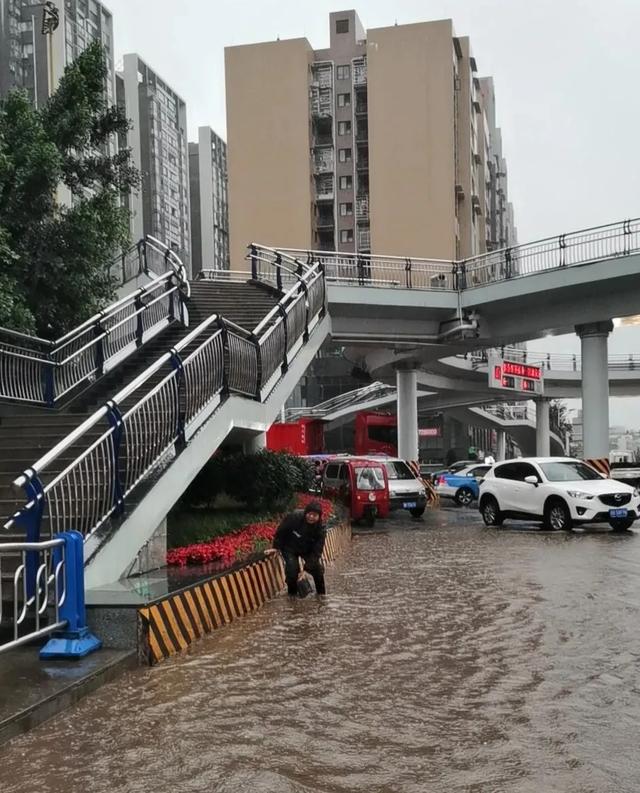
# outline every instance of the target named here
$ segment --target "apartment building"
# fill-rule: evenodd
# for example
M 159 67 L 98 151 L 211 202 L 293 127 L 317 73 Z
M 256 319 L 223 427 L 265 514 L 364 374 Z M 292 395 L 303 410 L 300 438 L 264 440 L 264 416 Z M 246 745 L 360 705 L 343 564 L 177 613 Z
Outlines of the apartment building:
M 58 25 L 51 34 L 43 34 L 44 3 L 31 0 L 3 0 L 0 4 L 0 96 L 4 96 L 14 88 L 26 90 L 36 106 L 44 104 L 68 65 L 93 41 L 100 41 L 105 48 L 108 71 L 105 87 L 105 97 L 109 105 L 115 104 L 115 80 L 113 38 L 113 20 L 111 12 L 97 0 L 59 0 L 53 4 L 58 14 Z
M 148 234 L 158 238 L 177 252 L 190 273 L 191 261 L 191 230 L 186 105 L 183 99 L 152 69 L 136 54 L 126 54 L 123 59 L 123 70 L 117 74 L 117 98 L 132 123 L 125 144 L 132 149 L 132 163 L 141 171 L 142 182 L 141 189 L 125 198 L 132 216 L 132 239 L 137 240 Z
M 329 48 L 316 50 L 303 38 L 230 47 L 225 51 L 229 161 L 229 202 L 232 269 L 242 266 L 246 244 L 253 240 L 276 246 L 449 259 L 471 257 L 513 237 L 513 213 L 508 201 L 506 167 L 496 124 L 492 82 L 480 79 L 469 38 L 456 36 L 451 19 L 365 30 L 354 10 L 330 13 Z M 487 113 L 489 93 L 493 105 Z
M 229 269 L 229 242 L 227 180 L 227 144 L 207 125 L 198 129 L 198 143 L 188 143 L 191 216 L 192 259 L 192 270 L 194 274 L 203 269 Z

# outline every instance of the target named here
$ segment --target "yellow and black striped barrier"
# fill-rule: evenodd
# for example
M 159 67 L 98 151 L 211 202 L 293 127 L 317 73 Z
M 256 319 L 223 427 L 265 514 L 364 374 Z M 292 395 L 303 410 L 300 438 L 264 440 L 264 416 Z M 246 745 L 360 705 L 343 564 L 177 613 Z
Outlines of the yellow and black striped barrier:
M 420 472 L 420 466 L 418 462 L 414 461 L 408 461 L 407 463 L 416 477 L 424 484 L 426 492 L 427 503 L 430 508 L 437 508 L 440 503 L 440 498 L 433 484 L 430 480 L 423 477 Z
M 141 662 L 152 665 L 185 649 L 196 640 L 229 623 L 260 608 L 266 601 L 275 597 L 284 587 L 284 571 L 280 556 L 271 556 L 233 571 L 193 585 L 138 610 L 139 657 Z M 324 562 L 332 562 L 351 541 L 351 526 L 345 523 L 328 530 L 323 557 Z
M 584 461 L 592 467 L 597 471 L 602 474 L 608 478 L 610 477 L 610 463 L 608 458 L 589 458 Z

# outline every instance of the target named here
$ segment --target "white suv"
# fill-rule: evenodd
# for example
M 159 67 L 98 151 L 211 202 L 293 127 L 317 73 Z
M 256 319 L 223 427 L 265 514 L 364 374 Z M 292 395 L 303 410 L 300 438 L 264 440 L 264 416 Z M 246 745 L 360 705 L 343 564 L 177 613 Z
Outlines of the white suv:
M 623 483 L 605 478 L 584 462 L 569 458 L 523 458 L 497 464 L 486 474 L 480 488 L 479 509 L 486 525 L 500 525 L 505 518 L 541 521 L 545 527 L 554 530 L 569 530 L 575 525 L 583 523 L 608 522 L 613 530 L 627 530 L 640 515 L 640 495 L 637 489 Z

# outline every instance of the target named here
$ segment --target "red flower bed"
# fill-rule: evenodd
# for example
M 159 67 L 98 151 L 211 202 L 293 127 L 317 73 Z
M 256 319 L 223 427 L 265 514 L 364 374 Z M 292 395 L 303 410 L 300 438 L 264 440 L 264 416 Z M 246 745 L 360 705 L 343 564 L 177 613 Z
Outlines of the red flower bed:
M 204 564 L 212 562 L 220 562 L 229 566 L 259 550 L 263 549 L 271 544 L 281 517 L 277 516 L 270 521 L 248 525 L 233 533 L 204 542 L 169 550 L 166 557 L 168 565 L 184 567 L 190 564 Z M 297 508 L 304 509 L 312 500 L 321 503 L 325 524 L 332 515 L 334 510 L 334 504 L 326 499 L 322 499 L 306 494 L 299 494 L 297 501 Z

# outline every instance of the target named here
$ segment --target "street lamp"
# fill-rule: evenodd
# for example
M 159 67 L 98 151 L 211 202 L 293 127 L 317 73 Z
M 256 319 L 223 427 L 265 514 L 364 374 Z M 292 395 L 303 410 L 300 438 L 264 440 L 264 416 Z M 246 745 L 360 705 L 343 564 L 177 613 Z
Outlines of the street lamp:
M 43 8 L 42 25 L 41 32 L 48 37 L 47 42 L 47 53 L 49 69 L 48 68 L 49 84 L 49 97 L 53 92 L 53 84 L 54 80 L 53 67 L 53 48 L 52 41 L 54 31 L 59 27 L 59 10 L 51 0 L 47 0 L 44 4 Z

